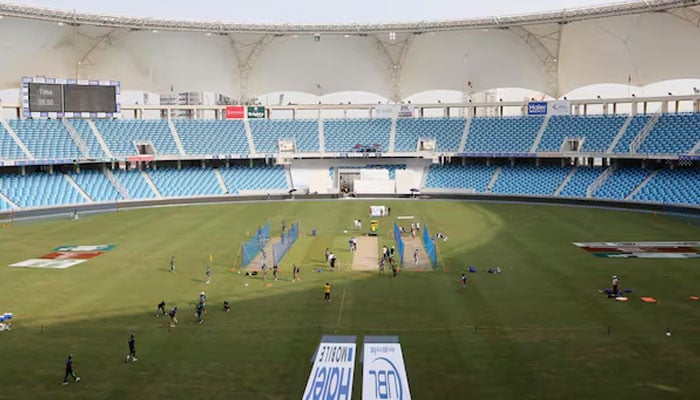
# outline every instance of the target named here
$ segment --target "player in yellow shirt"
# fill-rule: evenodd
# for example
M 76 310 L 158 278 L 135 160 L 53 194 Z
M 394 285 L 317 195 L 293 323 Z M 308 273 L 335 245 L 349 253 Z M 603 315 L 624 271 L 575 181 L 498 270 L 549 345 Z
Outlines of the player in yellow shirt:
M 324 300 L 326 301 L 330 301 L 331 286 L 330 283 L 326 282 L 326 283 L 324 286 Z

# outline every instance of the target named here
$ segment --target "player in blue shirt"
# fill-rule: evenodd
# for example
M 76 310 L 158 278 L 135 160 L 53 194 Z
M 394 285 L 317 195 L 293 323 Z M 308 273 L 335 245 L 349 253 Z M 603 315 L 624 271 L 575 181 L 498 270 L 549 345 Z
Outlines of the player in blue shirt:
M 136 358 L 135 347 L 135 337 L 133 333 L 132 333 L 129 338 L 128 343 L 129 348 L 129 352 L 126 357 L 126 362 L 128 363 L 130 359 L 134 362 L 136 362 L 139 360 Z
M 79 382 L 80 381 L 80 377 L 76 376 L 73 369 L 73 358 L 72 354 L 70 355 L 69 355 L 66 361 L 65 368 L 65 374 L 63 382 L 63 386 L 68 384 L 68 376 L 72 376 L 75 382 Z

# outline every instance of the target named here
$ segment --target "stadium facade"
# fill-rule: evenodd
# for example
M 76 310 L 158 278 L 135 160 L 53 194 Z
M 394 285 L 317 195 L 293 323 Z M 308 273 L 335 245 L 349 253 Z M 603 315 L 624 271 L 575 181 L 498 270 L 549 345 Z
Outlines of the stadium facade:
M 301 193 L 336 195 L 346 190 L 360 194 L 405 195 L 420 191 L 443 195 L 621 201 L 630 204 L 671 204 L 693 209 L 700 205 L 700 113 L 700 90 L 691 95 L 638 98 L 567 100 L 563 93 L 594 83 L 646 84 L 665 80 L 700 77 L 699 49 L 700 1 L 648 1 L 533 15 L 420 23 L 313 25 L 253 25 L 144 19 L 78 13 L 4 4 L 0 6 L 0 38 L 5 56 L 0 61 L 0 88 L 11 89 L 27 83 L 21 77 L 36 77 L 34 82 L 53 83 L 52 77 L 93 86 L 117 85 L 118 89 L 167 93 L 175 86 L 197 92 L 217 92 L 245 103 L 252 98 L 276 91 L 296 91 L 320 95 L 345 91 L 365 91 L 392 99 L 391 104 L 287 105 L 264 107 L 119 104 L 115 113 L 78 112 L 32 113 L 28 102 L 0 105 L 15 115 L 0 126 L 0 208 L 9 214 L 36 209 L 136 202 L 206 199 L 220 201 L 248 196 L 284 195 L 294 189 Z M 541 101 L 434 104 L 405 104 L 402 99 L 424 90 L 447 89 L 470 93 L 505 87 L 530 88 L 559 100 Z M 345 118 L 349 109 L 366 113 L 366 118 Z M 425 118 L 426 110 L 439 110 L 441 117 Z M 504 117 L 506 109 L 515 109 L 518 117 Z M 603 112 L 590 116 L 593 107 Z M 158 119 L 143 119 L 155 113 Z

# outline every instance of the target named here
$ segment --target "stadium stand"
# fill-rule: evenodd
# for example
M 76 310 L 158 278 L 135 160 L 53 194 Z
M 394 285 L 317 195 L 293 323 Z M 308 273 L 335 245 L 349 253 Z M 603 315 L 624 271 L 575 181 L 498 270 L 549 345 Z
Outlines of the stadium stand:
M 395 146 L 395 151 L 402 152 L 410 152 L 417 151 L 418 139 L 429 139 L 434 138 L 436 141 L 436 151 L 441 152 L 457 152 L 464 129 L 466 120 L 462 118 L 401 118 L 397 119 Z
M 611 144 L 613 140 L 625 122 L 627 116 L 621 115 L 610 116 L 602 115 L 594 115 L 592 116 L 552 116 L 544 133 L 541 141 L 538 147 L 538 151 L 543 152 L 559 152 L 566 138 L 584 138 L 581 150 L 585 152 L 605 152 Z
M 14 174 L 0 176 L 0 190 L 10 199 L 21 208 L 29 208 L 62 205 L 70 205 L 84 203 L 87 201 L 71 186 L 61 173 L 56 173 L 52 174 L 46 173 L 34 173 L 23 176 Z
M 389 147 L 389 143 L 391 127 L 391 119 L 331 119 L 323 121 L 324 127 L 325 149 L 328 152 L 350 152 L 355 151 L 361 147 L 365 148 L 378 146 L 378 151 L 387 151 Z
M 598 190 L 593 196 L 597 198 L 618 199 L 623 199 L 628 195 L 648 176 L 651 171 L 645 169 L 625 167 L 624 168 L 616 169 L 612 174 Z
M 688 154 L 700 138 L 700 113 L 694 114 L 666 114 L 662 115 L 647 137 L 641 145 L 638 151 L 639 153 L 656 154 Z
M 242 190 L 252 190 L 256 191 L 288 189 L 284 168 L 277 166 L 269 166 L 249 167 L 233 166 L 228 168 L 220 168 L 219 170 L 230 194 L 237 194 Z
M 465 147 L 465 152 L 497 152 L 501 153 L 514 152 L 529 152 L 537 134 L 543 123 L 544 117 L 538 116 L 532 116 L 528 117 L 497 117 L 475 118 L 472 120 Z
M 430 167 L 425 182 L 425 188 L 454 189 L 472 189 L 478 193 L 483 193 L 486 191 L 488 184 L 494 173 L 496 167 L 477 164 L 464 166 L 452 165 L 434 165 Z
M 13 209 L 13 207 L 2 199 L 0 199 L 0 211 L 4 211 Z
M 560 196 L 569 197 L 586 197 L 588 187 L 598 178 L 603 171 L 603 168 L 583 167 L 578 167 L 576 171 L 569 181 L 559 194 Z
M 90 156 L 98 158 L 104 157 L 108 156 L 104 152 L 87 121 L 83 119 L 68 119 L 69 123 L 73 126 L 78 135 L 85 143 L 88 148 Z
M 21 149 L 10 135 L 2 124 L 0 124 L 0 158 L 5 159 L 22 159 L 27 157 L 24 154 Z
M 82 158 L 82 153 L 65 128 L 60 120 L 52 119 L 14 119 L 9 121 L 9 125 L 36 158 L 51 158 L 55 159 L 59 158 L 76 159 Z
M 122 200 L 123 198 L 105 175 L 101 171 L 91 170 L 84 170 L 79 173 L 71 173 L 69 174 L 74 180 L 92 200 L 99 202 L 105 202 Z
M 163 168 L 155 170 L 149 170 L 148 174 L 160 192 L 165 197 L 181 197 L 211 195 L 218 195 L 223 194 L 212 168 L 204 168 L 191 167 L 181 169 Z
M 615 153 L 629 153 L 629 148 L 631 143 L 649 121 L 651 119 L 651 115 L 635 115 L 623 135 L 616 145 L 613 151 Z
M 135 170 L 131 171 L 118 170 L 114 170 L 113 173 L 117 179 L 126 189 L 130 199 L 140 199 L 155 198 L 156 196 L 146 182 L 140 172 Z
M 233 154 L 244 155 L 250 152 L 243 121 L 239 120 L 197 120 L 177 119 L 173 121 L 186 153 L 189 155 L 226 155 Z
M 175 155 L 179 153 L 169 126 L 166 120 L 105 120 L 99 119 L 94 121 L 103 138 L 110 150 L 115 155 L 136 155 L 136 148 L 134 142 L 150 142 L 154 147 L 158 155 L 162 155 L 166 154 Z
M 249 121 L 252 132 L 256 151 L 260 153 L 275 153 L 279 151 L 278 145 L 278 141 L 282 139 L 290 139 L 295 141 L 296 151 L 301 153 L 316 152 L 320 152 L 318 124 L 318 120 L 281 120 L 253 119 Z
M 663 169 L 655 176 L 637 193 L 633 196 L 633 200 L 661 203 L 679 204 L 696 205 L 700 205 L 700 175 L 700 171 L 696 169 L 686 168 L 678 168 L 674 169 Z
M 570 171 L 570 167 L 550 166 L 518 165 L 514 166 L 503 166 L 501 172 L 490 193 L 512 194 L 521 195 L 527 194 L 549 196 L 553 195 L 555 191 Z

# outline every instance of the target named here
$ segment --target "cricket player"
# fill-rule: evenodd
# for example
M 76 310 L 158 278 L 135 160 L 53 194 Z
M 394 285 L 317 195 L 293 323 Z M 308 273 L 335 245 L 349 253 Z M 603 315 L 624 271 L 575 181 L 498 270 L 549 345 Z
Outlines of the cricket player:
M 619 292 L 619 280 L 616 275 L 613 275 L 612 278 L 612 283 L 613 293 L 617 296 Z
M 210 284 L 211 274 L 211 270 L 209 265 L 206 265 L 205 272 L 207 278 L 206 283 L 206 284 Z
M 419 262 L 419 250 L 420 249 L 416 248 L 413 255 L 414 261 L 415 266 L 417 266 Z
M 277 281 L 278 279 L 278 266 L 279 265 L 275 264 L 273 266 L 273 275 L 274 281 Z
M 330 302 L 331 286 L 329 282 L 326 282 L 324 286 L 324 301 Z
M 128 363 L 131 358 L 132 362 L 136 362 L 139 360 L 136 358 L 135 347 L 135 337 L 133 333 L 129 336 L 128 342 L 129 352 L 126 357 L 126 362 Z
M 178 320 L 176 316 L 177 311 L 177 307 L 173 307 L 169 313 L 169 315 L 171 319 L 171 323 L 170 327 L 173 328 L 176 326 L 174 325 L 178 323 Z
M 175 255 L 171 256 L 170 265 L 170 269 L 171 273 L 174 273 L 175 269 L 175 260 L 174 256 Z
M 68 384 L 68 378 L 69 376 L 73 377 L 73 378 L 75 382 L 79 382 L 80 381 L 80 377 L 76 376 L 76 375 L 73 368 L 73 357 L 71 353 L 66 360 L 65 369 L 65 374 L 63 382 L 63 386 Z
M 162 312 L 162 315 L 166 315 L 166 313 L 167 313 L 165 308 L 166 306 L 166 304 L 164 300 L 162 300 L 157 306 L 157 311 L 155 315 L 157 317 L 159 317 L 161 314 Z
M 300 281 L 299 274 L 299 267 L 297 267 L 294 263 L 293 266 L 293 284 L 294 282 L 298 282 Z
M 463 291 L 466 291 L 467 279 L 468 279 L 465 273 L 463 273 L 461 277 L 461 286 Z

